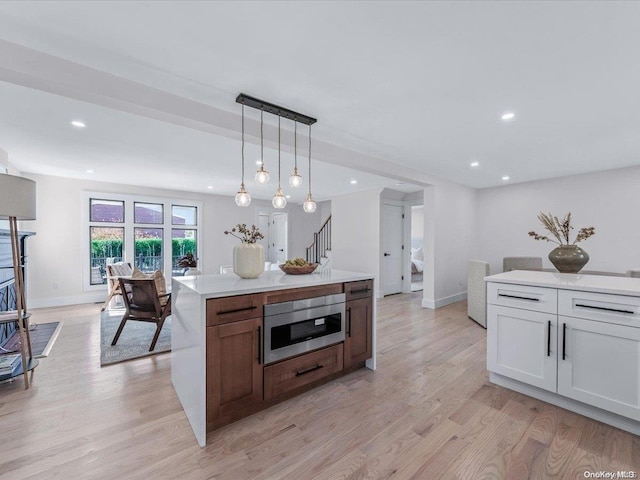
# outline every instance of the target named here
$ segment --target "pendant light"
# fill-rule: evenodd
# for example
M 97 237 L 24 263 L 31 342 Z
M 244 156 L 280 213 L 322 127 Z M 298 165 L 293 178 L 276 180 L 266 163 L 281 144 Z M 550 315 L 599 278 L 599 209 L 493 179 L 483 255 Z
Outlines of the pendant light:
M 280 142 L 281 138 L 280 119 L 282 118 L 278 115 L 278 188 L 275 195 L 272 200 L 272 204 L 274 208 L 281 209 L 285 207 L 287 202 L 285 196 L 282 191 L 280 183 L 281 177 L 281 146 Z
M 242 105 L 242 175 L 241 186 L 240 191 L 236 193 L 235 200 L 236 204 L 241 207 L 246 207 L 250 205 L 251 201 L 251 196 L 245 189 L 244 179 L 245 173 L 244 143 L 244 102 Z
M 255 181 L 260 184 L 264 184 L 268 183 L 269 179 L 269 172 L 264 169 L 263 131 L 263 110 L 261 109 L 260 123 L 261 145 L 261 150 L 260 159 L 261 163 L 259 168 L 255 175 Z
M 289 183 L 290 187 L 295 188 L 299 188 L 302 184 L 302 177 L 298 174 L 297 161 L 297 120 L 294 119 L 294 169 L 293 173 L 289 178 Z
M 308 183 L 309 187 L 308 194 L 304 203 L 303 208 L 306 213 L 312 213 L 316 211 L 317 206 L 315 201 L 313 200 L 311 192 L 311 126 L 309 123 L 309 155 L 308 159 L 309 169 L 309 176 Z

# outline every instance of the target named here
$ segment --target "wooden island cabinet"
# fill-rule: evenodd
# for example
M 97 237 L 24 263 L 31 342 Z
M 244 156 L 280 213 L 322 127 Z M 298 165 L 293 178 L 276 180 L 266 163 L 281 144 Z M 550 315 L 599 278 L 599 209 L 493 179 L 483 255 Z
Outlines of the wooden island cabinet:
M 172 380 L 200 446 L 206 445 L 206 433 L 362 367 L 375 368 L 375 311 L 373 297 L 373 279 L 365 275 L 333 270 L 322 274 L 291 276 L 275 272 L 266 272 L 257 280 L 243 280 L 231 275 L 214 275 L 173 279 L 174 319 L 172 323 Z M 265 339 L 272 337 L 265 335 L 264 307 L 271 304 L 278 308 L 286 302 L 313 307 L 324 298 L 329 298 L 343 309 L 340 322 L 344 335 L 340 340 L 265 364 Z M 324 317 L 310 322 L 319 328 L 333 320 Z M 307 339 L 300 338 L 290 342 L 304 343 Z

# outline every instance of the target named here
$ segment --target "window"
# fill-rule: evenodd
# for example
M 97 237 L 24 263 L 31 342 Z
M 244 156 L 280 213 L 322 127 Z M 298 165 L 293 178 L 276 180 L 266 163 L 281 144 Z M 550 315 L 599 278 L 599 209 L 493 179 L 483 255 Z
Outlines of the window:
M 138 224 L 164 224 L 163 205 L 161 204 L 143 203 L 134 202 L 134 222 Z
M 178 205 L 172 205 L 172 225 L 186 225 L 193 226 L 197 225 L 197 207 L 184 206 Z
M 92 226 L 90 229 L 90 266 L 91 270 L 90 279 L 90 285 L 104 284 L 107 280 L 106 275 L 106 264 L 121 262 L 123 257 L 124 228 L 120 227 L 96 227 Z
M 135 260 L 135 266 L 140 270 L 146 273 L 151 273 L 157 270 L 163 270 L 163 229 L 159 228 L 134 228 Z
M 199 229 L 200 202 L 164 199 L 150 197 L 146 198 L 121 194 L 110 194 L 85 192 L 83 196 L 86 207 L 82 214 L 88 224 L 86 241 L 82 243 L 88 246 L 88 251 L 85 255 L 85 288 L 89 290 L 103 288 L 107 282 L 106 265 L 122 261 L 129 262 L 144 272 L 151 273 L 157 270 L 163 270 L 166 277 L 185 275 L 185 268 L 178 265 L 181 258 L 188 254 L 198 259 Z
M 179 272 L 183 269 L 189 267 L 180 267 L 178 264 L 181 258 L 190 253 L 196 259 L 198 258 L 197 251 L 197 230 L 193 229 L 173 229 L 172 231 L 172 267 L 175 272 Z M 182 273 L 178 273 L 179 276 Z
M 124 201 L 114 201 L 98 199 L 90 199 L 90 222 L 124 223 Z

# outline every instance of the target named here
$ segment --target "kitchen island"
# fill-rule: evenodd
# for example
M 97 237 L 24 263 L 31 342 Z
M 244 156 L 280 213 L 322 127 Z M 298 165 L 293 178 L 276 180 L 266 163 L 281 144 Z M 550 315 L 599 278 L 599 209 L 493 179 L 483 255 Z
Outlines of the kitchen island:
M 534 271 L 513 271 L 487 277 L 487 365 L 491 382 L 551 403 L 639 435 L 640 431 L 640 279 L 636 278 L 557 273 Z
M 258 279 L 242 279 L 235 275 L 204 275 L 174 278 L 172 285 L 172 382 L 200 446 L 206 445 L 206 433 L 363 366 L 375 369 L 375 327 L 376 321 L 372 275 L 335 270 L 307 275 L 286 275 L 282 272 L 266 271 Z

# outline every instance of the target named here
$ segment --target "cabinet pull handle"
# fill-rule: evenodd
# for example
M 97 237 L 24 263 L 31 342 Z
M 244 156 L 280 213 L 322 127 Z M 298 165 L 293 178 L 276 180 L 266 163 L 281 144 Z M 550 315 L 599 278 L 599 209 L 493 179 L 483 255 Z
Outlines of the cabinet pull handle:
M 259 365 L 262 363 L 261 358 L 261 349 L 262 345 L 261 332 L 261 326 L 258 326 L 257 329 L 258 345 L 257 360 Z
M 257 309 L 257 306 L 251 306 L 249 307 L 242 308 L 231 310 L 223 311 L 219 311 L 218 310 L 217 315 L 223 315 L 241 312 L 244 311 L 248 311 L 252 310 Z
M 356 290 L 354 290 L 350 291 L 351 296 L 352 295 L 356 294 L 365 293 L 369 292 L 371 289 L 367 287 L 367 288 Z
M 566 323 L 563 323 L 563 337 L 562 356 L 562 360 L 565 360 L 566 356 Z
M 549 357 L 551 354 L 551 322 L 549 319 L 548 324 L 548 329 L 547 348 L 547 356 Z
M 296 376 L 301 376 L 323 368 L 323 365 L 317 364 L 316 365 L 307 369 L 301 371 L 297 371 L 295 375 Z
M 521 296 L 505 294 L 498 293 L 498 297 L 504 297 L 516 299 L 520 300 L 533 301 L 538 302 L 541 300 L 538 298 L 533 298 Z
M 575 304 L 576 307 L 586 308 L 604 311 L 608 311 L 612 312 L 625 314 L 629 314 L 633 315 L 635 313 L 634 311 L 617 309 L 613 308 L 595 306 L 583 304 Z
M 347 308 L 347 334 L 350 338 L 351 334 L 351 307 Z

